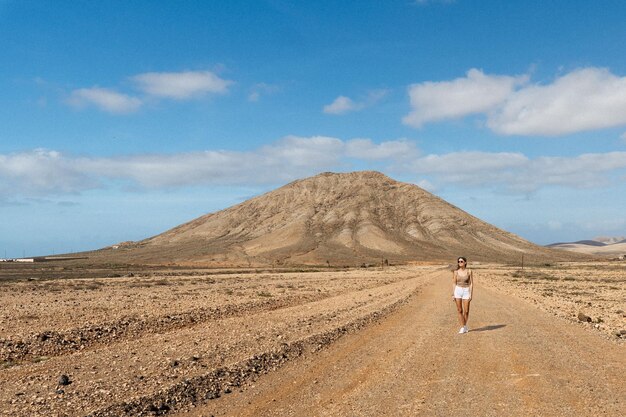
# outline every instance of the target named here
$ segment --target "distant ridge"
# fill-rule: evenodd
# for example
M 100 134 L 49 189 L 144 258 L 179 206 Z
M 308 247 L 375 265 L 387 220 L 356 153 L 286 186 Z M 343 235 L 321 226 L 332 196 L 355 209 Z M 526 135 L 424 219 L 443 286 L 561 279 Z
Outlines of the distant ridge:
M 597 236 L 592 239 L 592 240 L 597 242 L 601 242 L 608 245 L 618 243 L 626 243 L 626 237 L 622 236 Z
M 589 240 L 582 240 L 574 242 L 563 242 L 551 244 L 546 247 L 589 255 L 607 257 L 624 257 L 626 254 L 626 239 L 624 239 L 621 237 L 599 237 Z
M 523 255 L 527 261 L 571 260 L 579 257 L 568 253 L 539 246 L 484 222 L 413 184 L 398 182 L 378 172 L 363 171 L 348 173 L 324 173 L 294 182 L 226 209 L 203 216 L 158 235 L 139 242 L 128 242 L 91 253 L 94 258 L 114 258 L 120 261 L 148 263 L 183 263 L 194 262 L 216 265 L 281 265 L 286 264 L 352 265 L 364 263 L 379 264 L 386 259 L 390 262 L 429 261 L 451 261 L 462 255 L 474 261 L 520 261 Z
M 607 246 L 607 244 L 593 240 L 579 240 L 581 241 L 571 242 L 563 242 L 546 245 L 548 247 L 556 247 L 564 245 L 568 245 L 575 244 L 593 246 Z

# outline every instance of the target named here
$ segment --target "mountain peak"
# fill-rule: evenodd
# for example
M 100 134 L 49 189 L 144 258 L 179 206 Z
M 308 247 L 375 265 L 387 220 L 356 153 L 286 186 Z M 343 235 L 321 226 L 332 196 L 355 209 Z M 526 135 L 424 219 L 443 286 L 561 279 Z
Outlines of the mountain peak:
M 568 259 L 569 254 L 540 247 L 482 221 L 413 184 L 398 182 L 377 171 L 359 171 L 346 173 L 327 172 L 299 180 L 216 213 L 211 213 L 141 242 L 126 251 L 127 258 L 154 263 L 157 259 L 178 262 L 196 261 L 225 264 L 318 264 L 351 265 L 358 263 L 380 263 L 382 258 L 394 262 L 417 260 L 450 260 L 462 255 L 477 260 L 520 260 L 523 254 L 540 259 Z

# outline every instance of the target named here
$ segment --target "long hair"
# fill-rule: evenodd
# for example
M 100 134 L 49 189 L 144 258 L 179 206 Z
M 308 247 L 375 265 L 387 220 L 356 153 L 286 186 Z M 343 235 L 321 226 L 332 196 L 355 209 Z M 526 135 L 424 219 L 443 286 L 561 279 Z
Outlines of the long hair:
M 457 265 L 456 270 L 459 270 L 460 268 L 459 263 L 458 265 L 458 260 L 463 260 L 465 263 L 466 269 L 467 267 L 467 258 L 460 256 L 461 257 L 457 257 Z

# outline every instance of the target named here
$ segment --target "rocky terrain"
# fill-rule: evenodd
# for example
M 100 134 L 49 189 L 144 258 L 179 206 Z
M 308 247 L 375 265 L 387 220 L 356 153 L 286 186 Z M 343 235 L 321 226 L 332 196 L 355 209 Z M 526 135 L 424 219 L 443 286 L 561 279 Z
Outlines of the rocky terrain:
M 522 269 L 501 266 L 496 268 L 480 267 L 476 269 L 479 279 L 492 288 L 496 288 L 507 295 L 523 299 L 554 315 L 579 324 L 589 330 L 599 332 L 613 340 L 626 340 L 626 262 L 603 262 L 601 263 L 560 263 Z
M 616 337 L 609 339 L 591 325 L 555 316 L 530 298 L 512 297 L 507 280 L 509 270 L 493 265 L 483 268 L 476 264 L 478 275 L 470 316 L 468 333 L 459 334 L 455 307 L 450 298 L 451 284 L 449 270 L 439 272 L 413 297 L 379 323 L 343 337 L 319 352 L 304 355 L 233 393 L 204 403 L 191 405 L 176 413 L 182 417 L 221 416 L 290 416 L 311 415 L 329 417 L 376 417 L 384 415 L 403 417 L 429 416 L 549 416 L 553 417 L 584 416 L 620 416 L 626 414 L 626 384 L 623 376 L 626 371 L 625 343 Z M 493 286 L 483 277 L 488 274 L 503 285 Z M 608 299 L 620 298 L 608 288 L 602 294 Z M 584 286 L 587 282 L 583 279 L 574 283 Z
M 160 414 L 225 394 L 305 352 L 318 350 L 345 334 L 355 331 L 379 319 L 415 294 L 436 267 L 333 270 L 319 272 L 208 273 L 200 271 L 137 271 L 130 276 L 77 279 L 13 279 L 0 281 L 0 414 L 10 416 L 54 416 L 77 415 L 107 416 Z
M 608 363 L 617 376 L 626 371 L 623 352 L 625 336 L 626 270 L 621 263 L 560 263 L 522 269 L 505 265 L 472 263 L 478 284 L 468 337 L 489 338 L 472 348 L 481 353 L 473 362 L 474 375 L 456 375 L 452 362 L 437 364 L 441 357 L 455 358 L 453 340 L 441 342 L 457 335 L 456 313 L 450 299 L 450 266 L 439 264 L 345 269 L 291 270 L 207 270 L 176 268 L 137 268 L 122 274 L 120 269 L 21 266 L 0 277 L 0 416 L 130 416 L 175 414 L 204 415 L 259 415 L 255 408 L 239 413 L 249 402 L 247 395 L 269 389 L 263 415 L 291 415 L 290 381 L 312 374 L 308 393 L 314 392 L 318 380 L 330 387 L 347 383 L 346 388 L 327 391 L 325 396 L 352 390 L 368 397 L 356 400 L 340 399 L 327 415 L 376 415 L 384 391 L 403 395 L 402 402 L 422 398 L 419 403 L 398 411 L 396 415 L 456 415 L 453 407 L 438 395 L 437 381 L 477 377 L 476 386 L 501 374 L 493 372 L 516 357 L 529 358 L 538 348 L 544 354 L 504 372 L 538 375 L 537 370 L 558 362 L 555 347 L 576 341 L 577 345 L 567 347 L 574 357 L 591 357 L 581 362 L 563 356 L 564 365 L 550 375 L 567 375 L 568 385 L 561 392 L 578 399 L 563 409 L 565 414 L 592 406 L 610 414 L 623 406 L 609 400 L 608 393 L 626 390 L 602 365 L 586 366 L 598 358 Z M 518 392 L 503 384 L 502 391 L 487 389 L 473 398 L 480 415 L 495 398 L 506 398 L 520 410 L 516 415 L 537 411 L 519 402 Z M 353 357 L 358 363 L 316 366 L 318 356 L 324 365 Z M 368 339 L 379 346 L 371 353 L 359 353 Z M 353 344 L 333 356 L 333 345 L 343 346 L 344 337 Z M 544 381 L 550 393 L 559 381 L 549 378 Z M 549 393 L 540 391 L 524 394 L 539 400 Z M 611 389 L 597 385 L 611 377 Z M 485 355 L 486 346 L 499 346 L 498 350 Z M 331 403 L 307 405 L 326 409 Z M 404 361 L 413 352 L 421 358 Z M 271 389 L 274 378 L 280 388 Z M 586 398 L 590 388 L 596 396 Z M 521 356 L 510 356 L 517 348 Z M 553 410 L 547 402 L 542 410 Z M 422 385 L 410 383 L 416 377 Z

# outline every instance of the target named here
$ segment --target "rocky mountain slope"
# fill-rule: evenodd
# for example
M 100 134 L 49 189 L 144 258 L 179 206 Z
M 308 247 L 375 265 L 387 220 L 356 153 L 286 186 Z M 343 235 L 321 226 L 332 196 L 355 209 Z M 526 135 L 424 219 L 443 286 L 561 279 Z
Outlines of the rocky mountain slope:
M 379 264 L 386 259 L 390 262 L 452 260 L 461 255 L 484 261 L 520 261 L 523 254 L 527 262 L 573 259 L 573 254 L 541 247 L 484 222 L 413 184 L 398 182 L 378 172 L 365 171 L 340 174 L 326 173 L 297 181 L 224 210 L 206 215 L 140 242 L 129 242 L 89 254 L 93 257 L 114 257 L 119 260 L 134 262 L 198 262 L 217 265 L 280 265 L 285 264 L 358 265 L 364 263 Z

